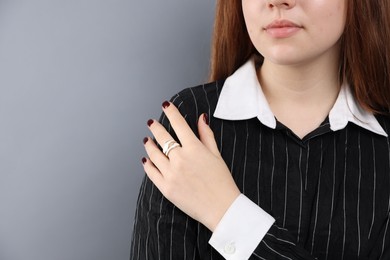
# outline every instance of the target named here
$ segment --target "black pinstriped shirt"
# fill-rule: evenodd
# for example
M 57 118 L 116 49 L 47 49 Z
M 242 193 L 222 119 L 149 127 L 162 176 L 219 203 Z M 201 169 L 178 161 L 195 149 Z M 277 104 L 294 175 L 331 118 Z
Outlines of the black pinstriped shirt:
M 390 232 L 389 228 L 390 192 L 390 147 L 389 138 L 378 134 L 351 123 L 336 131 L 331 130 L 329 120 L 325 120 L 318 128 L 301 140 L 286 127 L 277 121 L 275 129 L 265 126 L 256 117 L 244 120 L 224 120 L 210 116 L 210 125 L 214 133 L 220 151 L 242 193 L 276 219 L 273 225 L 254 251 L 249 259 L 390 259 Z M 224 259 L 208 242 L 212 234 L 207 228 L 189 217 L 165 199 L 149 179 L 145 177 L 140 190 L 134 224 L 130 260 L 159 259 L 164 260 L 199 259 Z M 224 81 L 212 83 L 184 90 L 172 98 L 172 102 L 178 107 L 195 133 L 197 132 L 197 119 L 203 113 L 214 114 Z M 390 129 L 390 118 L 377 115 L 377 120 L 387 134 Z M 172 133 L 168 120 L 163 115 L 160 120 Z

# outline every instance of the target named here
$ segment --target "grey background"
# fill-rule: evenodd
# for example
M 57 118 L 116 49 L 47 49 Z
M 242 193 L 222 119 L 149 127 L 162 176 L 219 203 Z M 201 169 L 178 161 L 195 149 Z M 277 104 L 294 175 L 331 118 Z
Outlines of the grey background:
M 159 118 L 161 103 L 183 88 L 199 84 L 207 80 L 209 47 L 215 1 L 205 0 L 152 0 L 146 1 L 120 0 L 0 0 L 0 260 L 93 259 L 128 259 L 134 212 L 138 190 L 143 174 L 140 159 L 144 154 L 142 139 L 148 133 L 146 122 L 150 117 Z

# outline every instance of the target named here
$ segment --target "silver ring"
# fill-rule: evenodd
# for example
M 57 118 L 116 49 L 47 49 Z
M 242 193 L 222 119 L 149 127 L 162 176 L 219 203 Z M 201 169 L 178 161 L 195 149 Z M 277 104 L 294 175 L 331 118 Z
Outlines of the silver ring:
M 170 140 L 164 143 L 163 148 L 163 153 L 168 157 L 169 152 L 173 149 L 177 147 L 181 147 L 181 145 L 174 140 L 172 140 L 174 139 Z

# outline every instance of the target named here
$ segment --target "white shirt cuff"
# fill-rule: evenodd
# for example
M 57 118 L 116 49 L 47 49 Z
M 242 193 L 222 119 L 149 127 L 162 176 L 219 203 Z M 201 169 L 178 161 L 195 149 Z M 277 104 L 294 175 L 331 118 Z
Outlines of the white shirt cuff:
M 264 237 L 275 221 L 273 217 L 263 210 L 256 204 L 241 193 L 224 215 L 214 231 L 208 243 L 223 256 L 226 260 L 240 260 L 249 259 L 253 252 Z

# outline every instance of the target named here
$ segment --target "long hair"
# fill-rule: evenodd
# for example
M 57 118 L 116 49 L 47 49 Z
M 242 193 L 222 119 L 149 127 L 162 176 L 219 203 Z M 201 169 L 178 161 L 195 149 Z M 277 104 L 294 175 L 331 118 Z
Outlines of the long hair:
M 211 59 L 210 80 L 215 80 L 225 78 L 233 73 L 237 69 L 256 51 L 248 35 L 243 15 L 241 0 L 217 0 L 212 44 L 211 55 Z
M 347 13 L 345 30 L 341 38 L 340 59 L 340 82 L 346 80 L 350 85 L 356 99 L 363 108 L 375 114 L 383 114 L 390 115 L 390 0 L 366 0 L 362 1 L 346 0 Z M 243 64 L 254 54 L 261 61 L 262 57 L 256 50 L 251 41 L 245 25 L 242 8 L 241 0 L 217 0 L 211 55 L 210 81 L 212 81 L 228 77 Z

